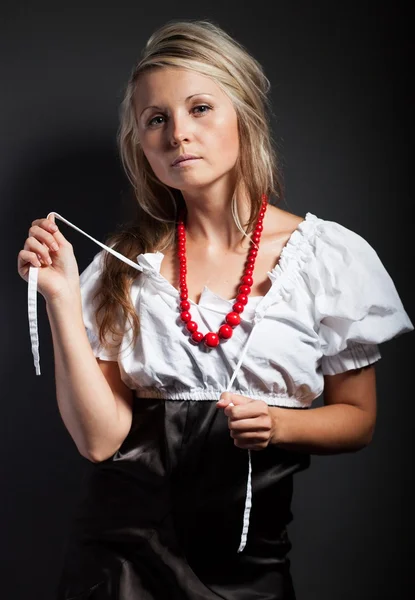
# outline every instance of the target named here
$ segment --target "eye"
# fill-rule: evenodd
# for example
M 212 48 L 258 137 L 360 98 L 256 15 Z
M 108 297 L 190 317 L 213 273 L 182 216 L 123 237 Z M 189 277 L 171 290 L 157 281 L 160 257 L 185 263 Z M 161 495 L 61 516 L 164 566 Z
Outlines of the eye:
M 196 111 L 200 114 L 202 114 L 207 112 L 212 109 L 211 108 L 209 105 L 197 105 L 199 106 L 195 106 L 192 110 Z M 199 108 L 200 110 L 200 111 L 198 110 Z
M 161 115 L 158 115 L 154 117 L 146 124 L 150 127 L 154 127 L 152 126 L 158 125 L 162 122 L 156 120 L 163 119 L 165 118 Z

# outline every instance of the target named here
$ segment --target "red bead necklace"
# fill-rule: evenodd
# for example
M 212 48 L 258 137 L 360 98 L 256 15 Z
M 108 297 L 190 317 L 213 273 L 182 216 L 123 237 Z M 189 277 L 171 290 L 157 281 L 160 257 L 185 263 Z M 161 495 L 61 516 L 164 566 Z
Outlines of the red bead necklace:
M 251 245 L 245 267 L 244 273 L 241 279 L 241 284 L 238 289 L 239 293 L 233 306 L 233 311 L 227 314 L 225 318 L 226 323 L 221 326 L 217 333 L 209 332 L 205 335 L 198 331 L 198 326 L 196 322 L 192 320 L 190 312 L 190 303 L 188 300 L 188 290 L 186 280 L 187 267 L 186 258 L 186 235 L 185 228 L 182 218 L 178 223 L 178 251 L 177 255 L 180 263 L 180 318 L 185 324 L 186 329 L 191 335 L 191 339 L 196 345 L 203 341 L 207 347 L 212 348 L 218 346 L 221 339 L 225 340 L 231 338 L 233 332 L 233 328 L 240 324 L 241 319 L 240 314 L 244 311 L 253 283 L 252 277 L 262 231 L 263 229 L 263 220 L 267 206 L 267 197 L 264 193 L 262 196 L 262 205 L 259 214 L 258 221 L 251 239 Z

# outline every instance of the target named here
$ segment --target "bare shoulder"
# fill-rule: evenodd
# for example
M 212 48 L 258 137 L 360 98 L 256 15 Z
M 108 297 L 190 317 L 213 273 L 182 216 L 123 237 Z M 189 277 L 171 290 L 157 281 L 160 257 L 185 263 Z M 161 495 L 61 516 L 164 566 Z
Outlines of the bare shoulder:
M 267 238 L 277 240 L 283 240 L 289 237 L 302 221 L 304 221 L 305 216 L 300 216 L 277 207 L 269 205 L 266 212 L 267 218 L 264 222 L 264 233 Z

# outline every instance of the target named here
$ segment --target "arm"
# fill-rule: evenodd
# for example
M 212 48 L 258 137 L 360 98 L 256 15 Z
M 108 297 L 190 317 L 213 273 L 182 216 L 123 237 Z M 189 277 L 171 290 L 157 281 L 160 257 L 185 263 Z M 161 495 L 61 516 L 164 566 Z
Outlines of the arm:
M 248 397 L 228 392 L 222 393 L 216 407 L 224 409 L 231 435 L 237 447 L 255 450 L 261 450 L 271 444 L 290 450 L 318 454 L 331 454 L 356 451 L 367 445 L 372 439 L 376 417 L 376 396 L 375 367 L 370 366 L 331 376 L 325 375 L 324 406 L 312 409 L 297 409 L 268 406 L 263 400 L 253 400 Z
M 66 427 L 82 456 L 95 463 L 112 455 L 120 446 L 131 426 L 133 393 L 120 378 L 118 363 L 111 361 L 101 361 L 94 356 L 84 327 L 80 297 L 73 298 L 60 298 L 47 303 L 47 309 L 53 340 L 57 400 L 60 413 Z
M 270 407 L 271 417 L 273 424 L 273 433 L 271 442 L 283 448 L 318 454 L 331 454 L 357 451 L 370 443 L 373 435 L 376 419 L 376 389 L 375 366 L 371 365 L 367 367 L 338 374 L 325 376 L 324 401 L 325 406 L 306 410 L 297 410 L 275 407 Z

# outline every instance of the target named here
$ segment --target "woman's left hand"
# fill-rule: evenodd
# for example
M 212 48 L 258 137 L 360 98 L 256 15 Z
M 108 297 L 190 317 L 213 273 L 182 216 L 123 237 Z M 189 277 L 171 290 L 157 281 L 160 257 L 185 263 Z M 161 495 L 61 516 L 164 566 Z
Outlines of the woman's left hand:
M 254 450 L 260 450 L 265 448 L 275 439 L 276 429 L 275 417 L 270 410 L 270 407 L 263 400 L 256 400 L 240 395 L 228 392 L 222 392 L 220 399 L 217 403 L 217 407 L 224 408 L 224 412 L 228 419 L 228 424 L 231 436 L 234 440 L 234 444 L 239 448 Z

